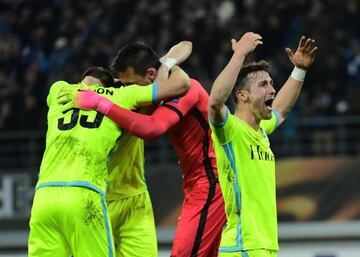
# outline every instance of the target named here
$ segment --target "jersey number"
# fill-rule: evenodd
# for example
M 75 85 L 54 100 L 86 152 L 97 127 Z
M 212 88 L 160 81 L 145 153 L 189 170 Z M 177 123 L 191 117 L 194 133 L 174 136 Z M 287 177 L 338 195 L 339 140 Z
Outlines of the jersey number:
M 58 129 L 61 130 L 69 130 L 73 128 L 77 125 L 79 118 L 79 114 L 80 110 L 76 108 L 72 108 L 74 109 L 70 109 L 67 111 L 73 111 L 70 122 L 68 123 L 64 123 L 64 118 L 59 118 L 58 121 Z M 85 128 L 97 128 L 100 126 L 103 119 L 104 115 L 98 112 L 96 116 L 95 117 L 94 121 L 88 121 L 88 115 L 80 115 L 80 125 Z

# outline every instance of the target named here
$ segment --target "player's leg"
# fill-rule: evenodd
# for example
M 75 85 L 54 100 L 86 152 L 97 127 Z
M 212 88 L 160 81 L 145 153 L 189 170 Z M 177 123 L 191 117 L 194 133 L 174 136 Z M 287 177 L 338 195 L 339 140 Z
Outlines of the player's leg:
M 219 184 L 216 184 L 215 194 L 209 207 L 206 224 L 200 246 L 198 252 L 198 257 L 217 257 L 220 243 L 221 239 L 222 230 L 226 222 L 226 217 L 223 197 L 221 191 Z
M 121 200 L 115 200 L 107 201 L 107 205 L 110 217 L 111 224 L 112 228 L 112 232 L 115 248 L 115 255 L 119 257 L 118 250 L 119 246 L 121 242 L 121 237 L 120 228 L 124 221 L 124 217 L 128 214 L 124 211 L 124 206 L 123 208 L 124 203 L 123 199 L 119 199 Z
M 213 187 L 199 187 L 195 190 L 185 197 L 181 214 L 176 229 L 171 256 L 178 257 L 191 257 L 189 256 L 208 257 L 217 256 L 221 236 L 221 232 L 226 220 L 224 208 L 224 204 L 219 185 L 217 184 Z
M 115 257 L 114 245 L 112 237 L 110 218 L 108 212 L 104 197 L 98 193 L 89 189 L 83 188 L 72 188 L 73 192 L 72 201 L 71 199 L 72 204 L 66 213 L 63 218 L 65 224 L 67 224 L 66 231 L 74 257 L 89 257 L 93 256 L 102 257 Z
M 113 224 L 117 224 L 114 237 L 116 240 L 116 257 L 141 257 L 145 256 L 150 257 L 157 257 L 158 255 L 156 232 L 152 206 L 148 191 L 141 194 L 116 201 L 111 202 L 109 206 L 111 209 L 111 213 L 118 212 L 122 213 L 121 220 L 112 220 Z M 112 218 L 117 216 L 112 214 Z
M 59 188 L 43 188 L 36 191 L 35 194 L 31 213 L 30 224 L 30 232 L 28 242 L 28 257 L 68 257 L 70 253 L 70 249 L 61 231 L 61 206 L 57 203 L 58 193 L 56 192 Z

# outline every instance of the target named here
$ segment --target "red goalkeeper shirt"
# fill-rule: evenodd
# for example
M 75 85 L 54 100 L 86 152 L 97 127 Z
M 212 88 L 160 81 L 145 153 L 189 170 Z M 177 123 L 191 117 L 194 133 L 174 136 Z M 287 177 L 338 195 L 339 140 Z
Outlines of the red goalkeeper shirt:
M 168 130 L 168 134 L 179 158 L 179 163 L 183 172 L 183 186 L 185 192 L 191 189 L 196 183 L 208 182 L 208 180 L 215 182 L 217 178 L 216 162 L 211 135 L 208 123 L 208 94 L 197 80 L 191 80 L 191 87 L 186 95 L 178 99 L 174 99 L 163 104 L 161 108 L 167 108 L 176 113 L 179 117 L 179 121 Z
M 181 168 L 183 172 L 183 189 L 186 194 L 189 191 L 196 185 L 216 183 L 217 179 L 217 173 L 215 155 L 212 142 L 210 129 L 207 121 L 208 113 L 207 109 L 208 103 L 208 94 L 198 81 L 191 79 L 191 86 L 188 92 L 183 96 L 161 104 L 151 115 L 146 115 L 129 111 L 114 104 L 107 115 L 124 129 L 137 136 L 144 139 L 153 139 L 162 135 L 167 132 L 178 155 Z

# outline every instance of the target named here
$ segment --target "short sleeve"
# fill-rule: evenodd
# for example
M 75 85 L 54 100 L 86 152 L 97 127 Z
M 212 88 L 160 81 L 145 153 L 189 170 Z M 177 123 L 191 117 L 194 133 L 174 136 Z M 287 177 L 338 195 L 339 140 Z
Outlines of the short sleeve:
M 275 130 L 278 125 L 279 121 L 279 116 L 277 111 L 273 110 L 271 119 L 267 120 L 262 120 L 260 124 L 260 127 L 264 130 L 267 135 L 269 135 Z
M 227 108 L 226 110 L 226 114 L 223 122 L 219 124 L 214 123 L 210 118 L 209 120 L 210 126 L 212 130 L 212 138 L 221 144 L 226 144 L 233 139 L 233 138 L 235 134 L 237 125 L 235 117 L 233 116 Z
M 121 99 L 116 99 L 117 104 L 129 109 L 136 109 L 140 107 L 154 103 L 157 99 L 157 83 L 156 83 L 145 86 L 135 85 L 128 86 L 121 88 L 119 88 L 123 90 Z

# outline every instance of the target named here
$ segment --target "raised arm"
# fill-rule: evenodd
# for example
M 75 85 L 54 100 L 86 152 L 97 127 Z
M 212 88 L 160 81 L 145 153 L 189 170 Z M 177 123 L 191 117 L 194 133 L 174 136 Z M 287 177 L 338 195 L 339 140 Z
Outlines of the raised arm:
M 212 122 L 219 123 L 223 122 L 226 114 L 226 108 L 225 103 L 228 98 L 229 97 L 237 79 L 240 70 L 242 66 L 246 56 L 255 49 L 257 45 L 262 44 L 262 37 L 258 34 L 252 32 L 248 32 L 243 35 L 239 41 L 234 40 L 236 39 L 231 39 L 233 54 L 229 62 L 224 69 L 216 79 L 213 84 L 210 95 L 209 100 L 209 117 Z
M 169 77 L 158 81 L 158 85 L 157 96 L 156 98 L 158 101 L 170 99 L 184 95 L 189 89 L 190 87 L 190 80 L 187 74 L 178 66 L 174 66 L 171 70 Z
M 166 79 L 169 77 L 169 72 L 174 65 L 178 65 L 184 62 L 189 57 L 192 52 L 192 42 L 188 41 L 181 41 L 181 42 L 177 44 L 170 48 L 170 50 L 159 60 L 162 64 L 159 69 L 156 77 L 155 82 L 157 82 L 161 80 Z
M 318 47 L 315 44 L 315 40 L 302 36 L 299 42 L 298 47 L 294 54 L 290 48 L 286 48 L 286 52 L 290 60 L 295 66 L 293 71 L 288 79 L 277 94 L 272 105 L 273 109 L 277 111 L 279 115 L 278 126 L 284 121 L 295 104 L 299 96 L 302 87 L 306 72 L 311 66 L 313 64 Z
M 186 60 L 190 55 L 192 51 L 192 43 L 189 41 L 181 41 L 181 42 L 173 46 L 160 60 L 162 64 L 159 69 L 155 82 L 159 84 L 158 85 L 157 100 L 163 100 L 170 99 L 184 95 L 190 87 L 190 83 L 189 78 L 185 72 L 181 68 L 177 66 Z M 171 69 L 171 73 L 169 73 Z

